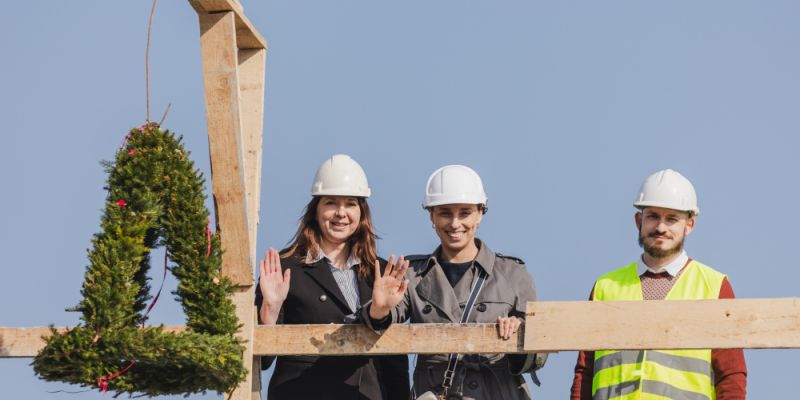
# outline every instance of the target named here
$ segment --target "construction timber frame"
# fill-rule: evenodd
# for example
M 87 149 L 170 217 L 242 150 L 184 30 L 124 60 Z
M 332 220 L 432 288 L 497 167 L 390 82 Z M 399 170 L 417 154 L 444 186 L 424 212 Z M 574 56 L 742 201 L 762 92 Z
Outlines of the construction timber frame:
M 249 378 L 225 399 L 260 399 L 260 355 L 318 355 L 482 353 L 511 353 L 614 349 L 771 348 L 800 348 L 800 298 L 684 301 L 598 302 L 532 302 L 528 304 L 524 329 L 510 340 L 499 340 L 495 324 L 395 324 L 382 337 L 359 325 L 303 325 L 257 326 L 254 302 L 254 269 L 256 258 L 256 235 L 259 215 L 265 69 L 267 43 L 245 16 L 237 0 L 188 0 L 199 16 L 201 48 L 212 175 L 212 187 L 223 250 L 222 269 L 236 286 L 233 298 L 242 327 L 239 335 L 246 340 L 245 360 Z M 50 334 L 49 328 L 0 328 L 0 357 L 33 357 L 44 345 L 43 337 Z M 180 331 L 186 327 L 167 327 Z

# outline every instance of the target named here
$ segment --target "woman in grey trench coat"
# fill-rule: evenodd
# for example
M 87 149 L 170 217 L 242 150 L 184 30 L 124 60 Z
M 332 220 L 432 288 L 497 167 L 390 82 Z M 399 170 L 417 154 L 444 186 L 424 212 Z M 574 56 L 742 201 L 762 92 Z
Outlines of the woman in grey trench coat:
M 460 165 L 448 165 L 432 173 L 427 185 L 424 206 L 429 212 L 433 227 L 441 243 L 430 255 L 401 257 L 395 265 L 392 258 L 380 279 L 376 279 L 373 288 L 373 301 L 363 318 L 366 324 L 380 334 L 393 323 L 400 323 L 408 320 L 412 323 L 459 323 L 473 287 L 482 271 L 487 275 L 467 322 L 478 323 L 498 323 L 498 335 L 506 340 L 516 333 L 524 318 L 526 303 L 535 300 L 534 284 L 522 260 L 494 252 L 475 235 L 486 209 L 487 200 L 480 177 L 470 168 Z M 446 397 L 454 399 L 531 399 L 522 373 L 533 372 L 544 364 L 544 355 L 523 355 L 485 354 L 459 356 L 452 385 L 447 391 Z M 440 396 L 449 354 L 419 355 L 413 377 L 413 393 L 420 394 L 431 391 Z

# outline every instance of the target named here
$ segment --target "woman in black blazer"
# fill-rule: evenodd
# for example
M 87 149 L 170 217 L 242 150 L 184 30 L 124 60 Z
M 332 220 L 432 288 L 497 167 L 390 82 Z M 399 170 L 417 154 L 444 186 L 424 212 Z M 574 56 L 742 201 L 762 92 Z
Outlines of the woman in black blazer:
M 312 198 L 307 206 L 291 245 L 279 253 L 271 248 L 260 263 L 260 276 L 256 297 L 260 324 L 320 324 L 357 322 L 361 307 L 371 300 L 374 270 L 376 261 L 383 267 L 386 262 L 377 257 L 376 238 L 367 201 L 370 192 L 365 173 L 357 163 L 347 155 L 335 155 L 320 166 L 312 186 Z M 358 356 L 340 357 L 308 356 L 262 357 L 262 368 L 266 369 L 275 361 L 276 366 L 269 384 L 268 399 L 407 399 L 409 395 L 408 356 L 388 356 L 376 357 Z

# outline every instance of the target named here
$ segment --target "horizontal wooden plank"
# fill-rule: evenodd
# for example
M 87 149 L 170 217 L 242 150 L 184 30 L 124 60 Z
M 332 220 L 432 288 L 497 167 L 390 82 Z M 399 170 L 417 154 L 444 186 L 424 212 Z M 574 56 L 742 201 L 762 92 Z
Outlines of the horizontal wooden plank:
M 545 352 L 579 350 L 671 348 L 800 348 L 800 298 L 782 299 L 751 299 L 696 301 L 589 302 L 529 302 L 525 330 L 516 337 L 506 341 L 498 338 L 495 324 L 396 324 L 381 337 L 360 325 L 301 325 L 257 326 L 254 333 L 254 355 L 333 355 L 376 354 L 498 353 Z M 43 343 L 40 337 L 49 333 L 48 328 L 0 328 L 0 357 L 32 357 Z M 182 327 L 167 327 L 174 330 Z
M 488 352 L 518 353 L 523 351 L 521 342 L 522 334 L 507 341 L 497 338 L 496 324 L 469 324 L 465 325 L 449 324 L 399 324 L 391 327 L 384 335 L 380 336 L 360 325 L 343 325 L 325 324 L 323 325 L 297 325 L 259 326 L 255 328 L 254 355 L 312 355 L 403 354 L 410 353 L 435 354 L 445 352 L 460 352 L 465 353 Z M 44 344 L 42 337 L 50 334 L 49 328 L 36 327 L 34 328 L 0 328 L 0 357 L 33 357 Z M 185 327 L 171 326 L 164 329 L 175 331 L 185 330 Z
M 236 44 L 239 49 L 267 49 L 267 42 L 246 16 L 240 3 L 235 0 L 188 0 L 190 4 L 199 15 L 233 11 L 235 14 L 236 38 Z
M 46 327 L 15 328 L 9 327 L 0 327 L 0 358 L 31 357 L 35 356 L 45 343 L 43 339 L 51 334 L 50 328 Z M 177 332 L 186 330 L 186 327 L 180 326 L 168 326 L 164 330 Z M 62 332 L 66 328 L 57 328 Z
M 528 303 L 524 349 L 530 351 L 546 351 L 628 349 L 759 348 L 800 348 L 800 298 L 778 299 L 742 299 L 683 301 L 547 302 Z
M 255 332 L 254 355 L 313 355 L 402 354 L 415 353 L 424 354 L 459 353 L 519 353 L 523 351 L 521 334 L 508 340 L 499 339 L 496 324 L 397 324 L 392 326 L 382 335 L 378 335 L 362 325 L 301 325 L 259 326 Z
M 38 353 L 39 349 L 44 346 L 43 336 L 49 336 L 50 332 L 49 328 L 38 327 L 28 328 L 14 328 L 0 327 L 0 357 L 31 357 Z
M 196 10 L 201 10 L 208 13 L 212 12 L 231 11 L 235 11 L 239 13 L 244 13 L 241 3 L 237 0 L 188 0 Z

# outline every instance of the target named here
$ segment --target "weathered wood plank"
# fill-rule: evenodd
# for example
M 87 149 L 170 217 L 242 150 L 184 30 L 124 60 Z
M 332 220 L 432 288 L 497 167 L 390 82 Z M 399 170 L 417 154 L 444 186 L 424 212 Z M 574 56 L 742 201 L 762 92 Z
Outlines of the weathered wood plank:
M 32 327 L 26 328 L 0 327 L 0 358 L 31 357 L 35 356 L 41 348 L 45 345 L 44 338 L 51 334 L 50 328 L 46 327 Z M 167 331 L 171 331 L 178 332 L 186 330 L 186 327 L 180 326 L 163 327 Z M 65 328 L 59 326 L 58 330 L 63 332 Z
M 42 337 L 50 335 L 50 329 L 41 327 L 23 328 L 16 328 L 0 327 L 0 357 L 8 358 L 19 357 L 30 357 L 35 356 L 45 343 Z
M 199 14 L 203 70 L 212 173 L 212 185 L 223 251 L 222 262 L 222 271 L 236 286 L 232 298 L 238 319 L 243 326 L 237 335 L 245 341 L 244 361 L 247 372 L 246 379 L 232 392 L 225 395 L 226 399 L 239 400 L 259 398 L 260 381 L 256 375 L 261 372 L 251 373 L 257 364 L 253 357 L 253 330 L 255 323 L 254 295 L 252 286 L 254 282 L 255 228 L 257 218 L 250 216 L 248 210 L 257 208 L 248 207 L 247 184 L 248 171 L 260 167 L 252 164 L 248 166 L 245 155 L 247 133 L 243 121 L 242 97 L 240 89 L 239 52 L 237 48 L 236 17 L 233 11 L 219 13 Z M 258 191 L 261 185 L 250 180 L 250 184 Z M 257 80 L 248 69 L 248 81 Z M 250 134 L 261 136 L 260 128 Z M 258 194 L 251 194 L 250 198 L 258 201 Z
M 613 349 L 691 348 L 800 348 L 800 298 L 781 299 L 750 299 L 695 301 L 598 302 L 530 302 L 525 332 L 507 341 L 498 338 L 495 324 L 400 324 L 392 326 L 384 335 L 378 336 L 361 325 L 288 325 L 255 327 L 254 355 L 302 355 L 406 354 L 411 353 L 430 354 L 456 352 L 463 353 L 517 353 L 529 351 L 556 351 Z M 44 328 L 0 328 L 0 357 L 29 357 L 35 355 L 41 345 L 37 338 L 49 332 Z
M 220 231 L 223 251 L 222 264 L 223 274 L 228 277 L 237 285 L 248 286 L 253 284 L 253 275 L 252 270 L 254 263 L 251 257 L 244 175 L 244 165 L 241 139 L 243 135 L 241 122 L 238 65 L 238 56 L 235 44 L 234 23 L 234 15 L 230 12 L 221 14 L 199 14 L 205 96 L 212 176 L 212 186 L 217 218 L 217 226 Z
M 328 325 L 298 325 L 260 326 L 256 327 L 254 353 L 258 355 L 313 355 L 406 354 L 410 353 L 429 354 L 454 353 L 519 353 L 523 351 L 521 334 L 509 340 L 498 339 L 496 324 L 397 324 L 392 326 L 381 336 L 360 325 Z
M 238 57 L 239 67 L 240 102 L 241 107 L 242 135 L 245 190 L 249 231 L 249 244 L 251 260 L 257 260 L 257 233 L 259 221 L 261 185 L 263 128 L 265 65 L 266 49 L 240 49 Z M 249 290 L 245 293 L 239 294 L 235 300 L 240 319 L 251 322 L 242 327 L 242 332 L 251 332 L 247 335 L 252 343 L 253 330 L 257 321 L 257 311 L 254 305 L 254 290 Z M 248 345 L 244 355 L 245 360 L 252 359 L 251 371 L 256 371 L 250 375 L 252 382 L 251 389 L 253 400 L 260 400 L 261 384 L 260 373 L 261 369 L 260 357 L 253 357 L 252 345 Z
M 267 49 L 267 42 L 255 28 L 246 16 L 240 3 L 235 0 L 188 0 L 191 6 L 194 8 L 198 15 L 229 12 L 235 12 L 235 20 L 237 44 L 239 49 Z
M 239 331 L 238 336 L 246 340 L 243 356 L 244 363 L 247 370 L 247 378 L 231 393 L 225 395 L 225 400 L 231 400 L 260 399 L 260 358 L 254 357 L 253 349 L 254 347 L 254 331 L 256 324 L 256 312 L 254 304 L 254 290 L 252 286 L 248 287 L 241 286 L 235 289 L 232 299 L 236 308 L 236 313 L 242 326 Z
M 238 51 L 241 116 L 243 128 L 241 132 L 243 136 L 241 140 L 244 146 L 243 152 L 245 187 L 248 208 L 247 212 L 249 223 L 249 241 L 252 260 L 257 260 L 256 249 L 256 239 L 259 220 L 261 184 L 262 156 L 265 67 L 266 49 L 247 49 Z
M 238 0 L 188 0 L 196 10 L 199 6 L 203 10 L 208 13 L 213 12 L 230 11 L 234 11 L 238 13 L 243 13 L 243 8 L 241 4 Z
M 494 352 L 517 353 L 523 351 L 521 339 L 523 334 L 506 341 L 497 338 L 496 324 L 469 324 L 461 326 L 454 324 L 401 324 L 393 326 L 381 337 L 361 325 L 287 325 L 250 327 L 255 331 L 253 355 L 273 355 L 306 354 L 310 355 L 405 354 L 410 353 L 433 354 L 445 352 Z M 40 337 L 50 334 L 49 328 L 0 328 L 0 356 L 5 357 L 33 357 L 44 344 Z M 170 330 L 182 330 L 186 327 L 164 327 Z
M 533 302 L 528 304 L 526 321 L 525 350 L 533 351 L 597 350 L 608 349 L 651 349 L 655 348 L 680 349 L 705 348 L 800 348 L 800 298 L 778 299 L 740 299 L 689 301 L 564 302 Z

